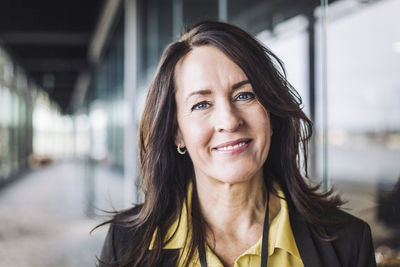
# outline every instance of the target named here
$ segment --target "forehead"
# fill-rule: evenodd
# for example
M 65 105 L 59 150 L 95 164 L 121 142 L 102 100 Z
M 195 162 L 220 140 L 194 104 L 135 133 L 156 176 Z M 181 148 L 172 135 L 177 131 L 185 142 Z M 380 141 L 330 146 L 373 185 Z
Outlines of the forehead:
M 175 68 L 175 82 L 177 91 L 183 90 L 188 91 L 203 89 L 211 89 L 223 87 L 228 87 L 247 78 L 245 74 L 240 67 L 221 51 L 217 48 L 209 45 L 196 47 L 178 62 Z

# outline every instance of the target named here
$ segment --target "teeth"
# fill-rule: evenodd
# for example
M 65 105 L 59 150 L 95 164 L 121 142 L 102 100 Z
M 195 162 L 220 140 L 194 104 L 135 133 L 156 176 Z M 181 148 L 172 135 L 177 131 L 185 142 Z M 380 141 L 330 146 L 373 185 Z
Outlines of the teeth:
M 222 150 L 223 151 L 237 149 L 237 148 L 242 146 L 246 144 L 245 142 L 242 142 L 233 146 L 230 146 L 219 148 L 216 149 L 220 151 Z

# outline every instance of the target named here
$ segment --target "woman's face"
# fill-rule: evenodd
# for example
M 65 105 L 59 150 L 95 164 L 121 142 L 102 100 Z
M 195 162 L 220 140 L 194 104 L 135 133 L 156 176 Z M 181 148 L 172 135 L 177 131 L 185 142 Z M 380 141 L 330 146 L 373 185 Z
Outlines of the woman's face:
M 222 52 L 213 46 L 201 46 L 194 49 L 179 61 L 175 69 L 176 99 L 178 128 L 175 143 L 186 146 L 193 163 L 196 179 L 211 179 L 219 182 L 231 184 L 249 181 L 256 175 L 262 175 L 262 167 L 267 158 L 270 146 L 271 136 L 271 127 L 268 113 L 256 98 L 254 91 L 245 74 L 235 63 Z

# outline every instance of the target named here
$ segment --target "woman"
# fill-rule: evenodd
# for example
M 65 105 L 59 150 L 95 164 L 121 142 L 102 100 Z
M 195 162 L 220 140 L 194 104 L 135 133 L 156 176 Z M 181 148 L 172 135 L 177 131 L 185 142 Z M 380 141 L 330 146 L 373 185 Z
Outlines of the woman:
M 278 58 L 244 31 L 232 25 L 218 22 L 203 22 L 182 34 L 180 39 L 166 48 L 149 91 L 140 126 L 140 159 L 145 197 L 144 203 L 114 216 L 100 258 L 100 266 L 268 266 L 375 266 L 374 254 L 369 226 L 364 222 L 340 210 L 341 200 L 331 192 L 319 194 L 318 187 L 311 187 L 300 172 L 299 144 L 302 150 L 307 178 L 307 143 L 311 135 L 312 123 L 302 111 L 300 97 L 277 68 L 281 63 Z

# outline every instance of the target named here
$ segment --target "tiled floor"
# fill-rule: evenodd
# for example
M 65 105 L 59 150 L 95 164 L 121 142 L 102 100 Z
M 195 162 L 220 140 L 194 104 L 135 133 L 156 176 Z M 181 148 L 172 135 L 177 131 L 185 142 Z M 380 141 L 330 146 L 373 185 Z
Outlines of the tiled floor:
M 95 256 L 99 254 L 107 227 L 102 227 L 90 235 L 90 230 L 105 218 L 90 219 L 86 214 L 93 214 L 93 207 L 108 209 L 110 208 L 97 199 L 106 199 L 106 191 L 119 190 L 122 184 L 120 177 L 111 177 L 112 175 L 96 170 L 89 171 L 86 166 L 78 162 L 63 162 L 54 164 L 32 172 L 6 187 L 0 190 L 0 267 L 48 267 L 52 266 L 63 267 L 95 266 Z M 120 199 L 113 200 L 114 204 L 122 203 Z M 101 190 L 90 190 L 94 187 L 101 186 Z M 91 174 L 92 180 L 88 179 Z

